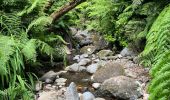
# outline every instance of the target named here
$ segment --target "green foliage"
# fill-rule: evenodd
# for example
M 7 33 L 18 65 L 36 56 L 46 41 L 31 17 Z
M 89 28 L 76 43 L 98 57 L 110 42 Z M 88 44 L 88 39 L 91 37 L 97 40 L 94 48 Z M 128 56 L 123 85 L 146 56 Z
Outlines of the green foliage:
M 29 68 L 25 68 L 27 63 L 31 68 L 31 64 L 37 63 L 41 59 L 36 57 L 43 55 L 44 56 L 49 56 L 49 61 L 53 61 L 55 55 L 55 58 L 59 57 L 65 60 L 64 57 L 65 53 L 64 49 L 64 45 L 69 44 L 60 36 L 55 33 L 63 33 L 57 30 L 61 30 L 59 29 L 67 30 L 67 26 L 63 20 L 59 20 L 58 22 L 52 22 L 52 18 L 50 17 L 50 13 L 58 8 L 65 2 L 54 1 L 54 5 L 45 12 L 44 11 L 45 7 L 49 0 L 1 0 L 0 3 L 1 3 L 0 8 L 1 8 L 0 13 L 0 100 L 33 100 L 34 96 L 32 90 L 34 90 L 33 86 L 35 75 L 29 74 Z M 49 31 L 47 30 L 53 27 L 53 31 Z
M 170 32 L 169 30 L 170 26 L 169 22 L 170 16 L 170 7 L 168 4 L 168 6 L 164 8 L 164 9 L 159 15 L 155 22 L 154 22 L 147 35 L 146 34 L 147 43 L 143 52 L 141 53 L 142 63 L 147 66 L 152 66 L 150 73 L 150 74 L 153 79 L 150 84 L 149 89 L 150 95 L 149 100 L 169 100 L 170 96 L 169 97 L 170 89 L 169 91 L 170 85 L 170 51 L 169 53 L 170 45 L 170 40 L 169 42 Z

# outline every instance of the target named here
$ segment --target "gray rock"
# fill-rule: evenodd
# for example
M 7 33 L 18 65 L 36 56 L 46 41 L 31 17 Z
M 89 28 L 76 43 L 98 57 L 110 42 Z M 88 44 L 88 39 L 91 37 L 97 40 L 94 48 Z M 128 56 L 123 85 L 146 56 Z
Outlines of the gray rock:
M 78 62 L 80 61 L 80 55 L 77 55 L 72 59 L 75 60 Z
M 76 28 L 72 27 L 68 28 L 71 30 L 72 35 L 73 35 L 77 34 L 78 30 Z
M 45 82 L 43 81 L 46 81 L 47 79 L 50 80 L 54 81 L 56 77 L 58 74 L 53 71 L 50 71 L 46 73 L 38 80 Z
M 72 82 L 69 86 L 66 91 L 66 100 L 79 100 L 79 96 L 77 91 L 75 83 Z
M 100 87 L 101 83 L 93 83 L 92 86 L 94 89 L 98 89 Z
M 53 80 L 49 79 L 46 79 L 45 82 L 46 84 L 50 84 L 53 83 Z
M 133 51 L 126 47 L 119 53 L 124 57 L 129 56 L 135 56 L 136 55 Z
M 93 74 L 94 82 L 99 82 L 100 83 L 105 81 L 105 80 L 115 76 L 124 75 L 125 73 L 124 69 L 120 63 L 114 62 L 107 62 L 107 63 Z
M 92 37 L 93 44 L 96 48 L 98 50 L 104 49 L 104 48 L 108 47 L 108 43 L 103 37 L 98 34 L 94 34 L 90 37 Z
M 110 50 L 102 50 L 97 53 L 97 54 L 99 57 L 100 58 L 113 55 L 114 53 Z
M 80 72 L 85 70 L 87 69 L 83 66 L 81 66 L 77 63 L 75 63 L 65 68 L 65 70 L 75 72 Z
M 95 52 L 96 51 L 96 47 L 94 46 L 85 46 L 81 48 L 80 51 L 81 53 L 86 54 L 91 54 Z
M 82 94 L 82 97 L 80 97 L 80 100 L 93 100 L 95 99 L 94 95 L 90 92 L 86 92 Z M 83 99 L 81 99 L 81 98 L 82 98 Z
M 79 46 L 84 46 L 89 45 L 93 43 L 91 39 L 85 38 L 86 39 L 81 40 L 79 44 L 81 45 Z
M 42 84 L 44 84 L 40 81 L 37 81 L 35 85 L 35 91 L 40 91 L 42 88 Z
M 90 63 L 91 61 L 91 60 L 87 58 L 83 58 L 83 60 L 82 58 L 78 64 L 81 66 L 84 66 Z
M 87 54 L 82 54 L 81 56 L 80 54 L 80 59 L 87 58 L 90 56 Z
M 122 99 L 129 100 L 129 99 L 131 100 L 135 100 L 139 97 L 141 96 L 141 91 L 137 88 L 139 88 L 139 84 L 136 83 L 135 79 L 130 78 L 125 76 L 116 76 L 118 77 L 114 77 L 104 81 L 104 83 L 102 83 L 101 88 L 100 86 L 99 93 L 103 94 L 101 95 L 106 95 L 110 97 L 114 96 L 115 97 Z
M 58 83 L 64 83 L 68 80 L 64 78 L 58 78 L 60 79 L 56 79 L 55 82 Z
M 96 64 L 92 64 L 87 67 L 87 72 L 91 73 L 91 74 L 95 73 L 100 66 L 97 62 Z

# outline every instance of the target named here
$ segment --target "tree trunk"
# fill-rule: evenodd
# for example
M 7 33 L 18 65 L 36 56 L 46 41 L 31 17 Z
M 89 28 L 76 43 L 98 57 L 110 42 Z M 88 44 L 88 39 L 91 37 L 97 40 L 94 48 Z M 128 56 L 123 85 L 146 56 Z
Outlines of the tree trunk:
M 52 17 L 53 21 L 57 20 L 65 14 L 80 4 L 86 1 L 87 0 L 74 0 L 70 2 L 64 6 L 60 9 L 54 12 L 50 15 Z

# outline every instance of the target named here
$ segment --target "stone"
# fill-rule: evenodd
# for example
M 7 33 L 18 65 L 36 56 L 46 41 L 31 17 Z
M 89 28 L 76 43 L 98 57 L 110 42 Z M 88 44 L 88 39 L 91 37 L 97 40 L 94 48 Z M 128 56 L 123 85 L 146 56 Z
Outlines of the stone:
M 79 46 L 84 46 L 89 45 L 93 43 L 91 39 L 85 38 L 86 39 L 81 40 L 79 44 L 81 45 Z
M 104 66 L 99 69 L 93 74 L 94 82 L 97 82 L 101 83 L 105 81 L 105 80 L 115 76 L 124 75 L 125 73 L 124 69 L 120 63 L 113 61 L 115 62 L 107 62 Z
M 65 88 L 61 88 L 61 89 L 57 91 L 55 90 L 45 91 L 39 92 L 36 100 L 66 100 L 66 98 L 64 94 L 66 90 Z
M 49 79 L 46 79 L 45 82 L 46 84 L 50 84 L 53 83 L 53 80 Z
M 81 48 L 80 51 L 81 53 L 86 54 L 91 54 L 95 52 L 96 51 L 96 47 L 94 46 L 85 46 Z
M 100 66 L 98 63 L 94 63 L 96 64 L 92 64 L 87 67 L 87 72 L 91 73 L 91 74 L 95 73 Z
M 93 83 L 92 86 L 94 89 L 98 89 L 100 87 L 101 83 Z
M 74 82 L 70 83 L 70 84 L 66 91 L 66 100 L 79 100 L 79 96 L 76 88 L 76 84 Z
M 126 47 L 119 53 L 124 57 L 129 56 L 135 56 L 136 55 L 133 51 Z
M 53 71 L 50 71 L 46 73 L 38 80 L 45 82 L 43 81 L 47 81 L 47 79 L 50 80 L 54 81 L 56 77 L 58 74 Z
M 77 34 L 78 30 L 76 28 L 72 27 L 68 28 L 71 30 L 72 35 L 73 35 Z
M 78 64 L 81 66 L 84 66 L 90 63 L 91 61 L 91 60 L 87 58 L 83 58 L 83 60 L 82 58 Z
M 141 91 L 137 88 L 139 88 L 139 84 L 135 82 L 137 81 L 136 80 L 125 76 L 116 76 L 118 77 L 113 77 L 104 81 L 101 85 L 100 89 L 97 91 L 102 94 L 100 95 L 108 95 L 106 96 L 111 97 L 113 96 L 120 99 L 129 100 L 129 99 L 132 100 L 137 100 L 137 97 L 138 99 L 141 95 Z
M 69 66 L 68 67 L 68 71 L 72 71 L 77 72 L 78 71 L 80 66 L 76 63 L 73 64 Z
M 80 55 L 76 55 L 74 58 L 73 56 L 73 60 L 76 60 L 78 63 L 80 60 Z
M 80 54 L 80 59 L 87 58 L 90 56 L 87 54 L 82 54 L 81 56 Z
M 96 98 L 93 100 L 106 100 L 103 98 Z
M 105 57 L 108 56 L 112 56 L 114 53 L 110 50 L 102 50 L 97 53 L 97 54 L 99 58 Z
M 58 83 L 64 83 L 68 80 L 64 78 L 58 78 L 60 79 L 56 79 L 55 82 Z
M 77 63 L 75 63 L 65 68 L 65 70 L 75 72 L 79 72 L 87 70 L 86 69 L 86 67 L 82 66 L 81 66 Z
M 42 81 L 37 81 L 35 85 L 35 91 L 40 91 L 42 88 L 42 83 L 43 85 Z
M 93 45 L 97 48 L 95 49 L 100 50 L 108 47 L 108 43 L 103 37 L 98 34 L 94 34 L 90 37 L 92 37 Z
M 94 100 L 95 99 L 94 95 L 90 92 L 85 92 L 80 96 L 80 100 Z

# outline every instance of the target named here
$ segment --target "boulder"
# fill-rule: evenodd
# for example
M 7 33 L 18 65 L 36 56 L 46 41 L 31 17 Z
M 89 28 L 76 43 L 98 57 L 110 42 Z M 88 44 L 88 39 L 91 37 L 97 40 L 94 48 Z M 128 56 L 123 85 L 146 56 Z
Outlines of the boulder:
M 74 82 L 70 83 L 70 84 L 66 91 L 66 100 L 79 100 L 79 96 L 76 88 L 76 84 Z
M 91 54 L 95 52 L 96 51 L 96 47 L 94 46 L 85 46 L 81 48 L 80 51 L 81 53 L 86 54 Z
M 50 72 L 45 73 L 39 80 L 44 82 L 48 80 L 54 81 L 56 77 L 58 74 L 53 71 L 48 71 Z
M 129 56 L 135 56 L 136 55 L 133 51 L 126 47 L 119 53 L 124 57 Z
M 97 53 L 97 54 L 99 58 L 100 58 L 113 55 L 113 52 L 110 50 L 102 50 Z
M 101 83 L 105 81 L 105 80 L 115 76 L 124 75 L 125 73 L 124 69 L 120 63 L 116 62 L 107 62 L 104 66 L 96 71 L 93 76 L 94 82 L 98 82 Z
M 137 97 L 138 99 L 141 95 L 141 91 L 139 90 L 141 90 L 138 83 L 137 84 L 136 80 L 125 76 L 116 76 L 118 77 L 113 77 L 104 81 L 101 85 L 100 89 L 98 91 L 101 95 L 105 95 L 106 96 L 111 97 L 115 96 L 114 97 L 126 100 L 137 100 Z

